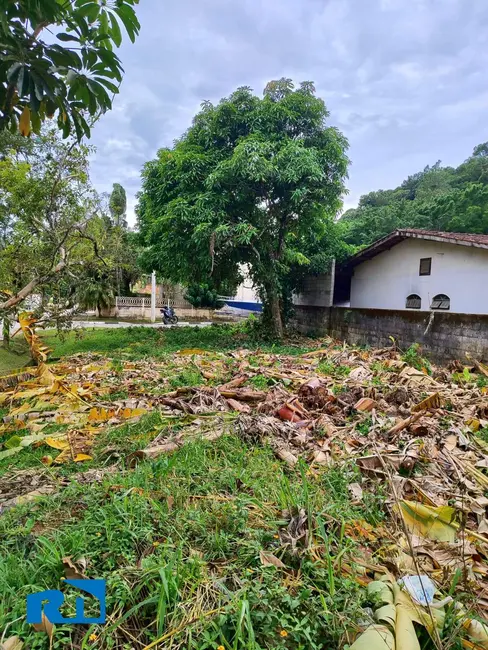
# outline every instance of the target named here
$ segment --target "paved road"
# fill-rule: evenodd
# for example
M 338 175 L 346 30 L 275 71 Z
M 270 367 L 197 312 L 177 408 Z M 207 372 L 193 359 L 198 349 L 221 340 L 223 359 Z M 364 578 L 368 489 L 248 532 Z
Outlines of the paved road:
M 137 323 L 120 321 L 116 323 L 112 322 L 94 321 L 81 321 L 77 320 L 72 323 L 72 328 L 106 328 L 115 329 L 133 327 L 162 328 L 181 327 L 189 326 L 200 327 L 206 327 L 211 325 L 211 322 L 203 322 L 193 323 L 181 321 L 176 325 L 164 325 L 161 321 L 153 323 L 148 322 L 146 323 Z

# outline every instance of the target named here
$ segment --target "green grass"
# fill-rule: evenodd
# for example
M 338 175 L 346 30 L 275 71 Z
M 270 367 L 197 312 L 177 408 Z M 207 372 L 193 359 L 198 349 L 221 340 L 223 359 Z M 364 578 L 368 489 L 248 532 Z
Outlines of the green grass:
M 0 554 L 0 630 L 10 623 L 9 634 L 19 634 L 30 649 L 48 648 L 48 640 L 25 623 L 25 597 L 34 591 L 63 587 L 63 557 L 84 558 L 87 563 L 86 575 L 107 579 L 107 605 L 111 623 L 96 629 L 76 626 L 58 626 L 53 648 L 89 647 L 88 635 L 97 634 L 97 648 L 126 648 L 127 638 L 122 629 L 148 643 L 165 633 L 176 630 L 171 647 L 249 649 L 285 647 L 323 649 L 335 646 L 346 638 L 345 618 L 357 621 L 363 596 L 358 584 L 340 570 L 340 561 L 355 551 L 355 543 L 343 536 L 345 523 L 364 519 L 374 525 L 382 520 L 381 494 L 370 498 L 363 506 L 352 505 L 347 487 L 359 477 L 355 466 L 325 470 L 308 477 L 305 465 L 291 471 L 276 460 L 269 448 L 250 448 L 233 435 L 212 443 L 195 442 L 174 454 L 106 477 L 101 484 L 80 485 L 75 481 L 55 496 L 9 510 L 0 520 L 1 549 Z M 301 546 L 296 553 L 280 540 L 289 520 L 284 511 L 294 512 L 301 507 L 309 514 L 308 528 L 319 539 L 314 556 Z M 152 415 L 137 426 L 118 427 L 109 441 L 124 454 L 141 444 L 141 430 L 147 434 L 157 423 Z M 287 570 L 261 566 L 260 551 L 272 552 L 286 564 Z M 73 612 L 73 596 L 66 603 L 65 616 Z M 324 529 L 328 532 L 326 548 L 319 541 Z M 331 594 L 331 574 L 335 585 Z
M 21 368 L 31 363 L 31 358 L 27 344 L 20 340 L 14 339 L 11 343 L 8 349 L 0 346 L 0 376 L 12 373 Z
M 186 348 L 225 351 L 244 347 L 252 350 L 259 349 L 272 353 L 298 355 L 311 349 L 301 343 L 288 342 L 280 344 L 265 341 L 248 332 L 245 325 L 223 325 L 219 324 L 203 328 L 193 327 L 186 327 L 166 329 L 135 327 L 116 329 L 93 328 L 92 330 L 72 330 L 61 338 L 55 331 L 47 331 L 42 335 L 46 343 L 53 349 L 51 360 L 82 352 L 92 352 L 111 356 L 116 355 L 128 359 L 139 359 L 145 357 L 163 357 L 169 353 Z

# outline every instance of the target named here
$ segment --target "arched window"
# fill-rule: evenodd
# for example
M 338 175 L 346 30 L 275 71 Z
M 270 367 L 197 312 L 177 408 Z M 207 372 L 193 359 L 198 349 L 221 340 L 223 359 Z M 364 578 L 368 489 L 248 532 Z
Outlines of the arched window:
M 415 294 L 410 294 L 406 299 L 406 308 L 409 309 L 420 309 L 421 307 L 421 298 L 419 295 Z
M 450 299 L 448 295 L 442 294 L 437 294 L 433 299 L 431 305 L 431 309 L 436 310 L 450 310 Z

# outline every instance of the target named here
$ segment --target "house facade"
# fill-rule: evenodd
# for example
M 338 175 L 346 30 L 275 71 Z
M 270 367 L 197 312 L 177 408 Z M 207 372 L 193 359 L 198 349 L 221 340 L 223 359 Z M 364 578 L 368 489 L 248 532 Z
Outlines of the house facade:
M 488 235 L 479 235 L 405 229 L 396 231 L 359 252 L 336 271 L 334 304 L 348 304 L 352 308 L 403 310 L 438 311 L 472 314 L 488 314 Z

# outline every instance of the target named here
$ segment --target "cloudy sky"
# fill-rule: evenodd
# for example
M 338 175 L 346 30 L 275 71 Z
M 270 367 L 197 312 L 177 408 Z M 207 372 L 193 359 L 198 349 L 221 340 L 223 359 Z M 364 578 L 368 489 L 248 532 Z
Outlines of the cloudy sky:
M 92 140 L 97 149 L 92 168 L 92 178 L 99 191 L 109 191 L 113 182 L 121 182 L 128 192 L 129 221 L 134 223 L 135 196 L 140 187 L 140 171 L 144 162 L 152 158 L 160 146 L 167 146 L 188 127 L 202 100 L 218 101 L 239 86 L 250 86 L 260 95 L 267 81 L 287 76 L 296 81 L 312 80 L 330 110 L 330 123 L 339 127 L 349 139 L 351 163 L 345 207 L 355 206 L 361 194 L 375 189 L 395 187 L 407 176 L 440 159 L 446 164 L 456 165 L 466 158 L 476 144 L 488 140 L 488 0 L 141 0 L 137 10 L 142 33 L 134 45 L 127 40 L 119 51 L 126 72 L 120 95 L 115 99 L 114 109 L 97 123 Z

